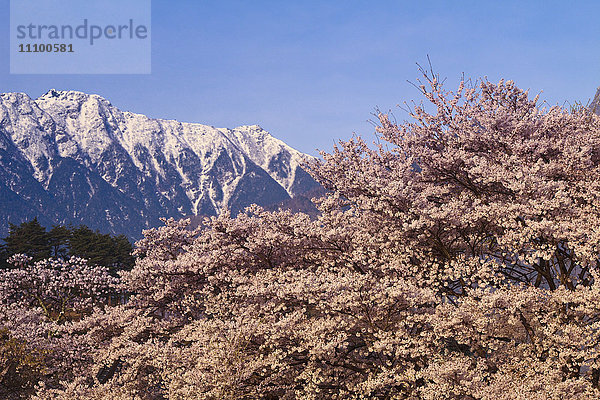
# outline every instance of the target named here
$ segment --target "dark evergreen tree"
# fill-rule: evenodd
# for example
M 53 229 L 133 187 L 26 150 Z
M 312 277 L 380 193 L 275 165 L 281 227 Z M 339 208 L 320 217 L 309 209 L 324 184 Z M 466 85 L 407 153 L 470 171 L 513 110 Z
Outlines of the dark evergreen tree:
M 9 254 L 6 248 L 5 244 L 0 243 L 0 269 L 5 269 L 9 267 L 9 265 L 6 260 L 8 259 L 10 255 Z
M 68 254 L 69 250 L 69 243 L 71 236 L 71 228 L 64 226 L 60 225 L 56 225 L 48 232 L 48 238 L 50 246 L 51 253 L 51 257 L 56 258 L 66 258 Z
M 115 261 L 116 265 L 119 269 L 130 270 L 133 266 L 135 262 L 135 258 L 132 254 L 133 250 L 133 246 L 129 240 L 124 234 L 112 237 L 114 247 L 115 255 Z
M 125 269 L 130 270 L 133 266 L 136 259 L 132 256 L 133 246 L 125 235 L 113 236 L 94 231 L 87 227 L 82 225 L 76 228 L 58 225 L 54 226 L 49 232 L 35 219 L 18 226 L 11 224 L 9 234 L 4 240 L 4 244 L 0 244 L 0 268 L 9 268 L 6 259 L 15 254 L 21 253 L 30 256 L 35 261 L 47 258 L 67 258 L 75 256 L 87 259 L 91 265 L 100 265 L 108 267 L 112 274 L 116 275 L 119 270 Z
M 25 222 L 18 226 L 10 223 L 9 235 L 4 239 L 7 252 L 9 256 L 20 253 L 30 256 L 35 261 L 41 260 L 50 257 L 51 253 L 51 249 L 48 232 L 45 227 L 40 224 L 36 217 L 31 221 Z
M 130 242 L 123 234 L 116 237 L 106 234 L 102 234 L 87 227 L 82 225 L 72 230 L 69 245 L 69 255 L 81 257 L 87 259 L 91 264 L 107 266 L 113 275 L 119 270 L 126 269 L 131 269 L 135 260 L 131 254 L 133 248 Z

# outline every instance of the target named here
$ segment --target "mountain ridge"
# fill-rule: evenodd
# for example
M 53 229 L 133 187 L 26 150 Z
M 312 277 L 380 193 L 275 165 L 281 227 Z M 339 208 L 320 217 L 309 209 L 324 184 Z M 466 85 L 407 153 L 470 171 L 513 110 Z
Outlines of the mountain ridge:
M 84 224 L 108 233 L 124 233 L 133 238 L 139 237 L 142 229 L 159 224 L 159 217 L 184 217 L 194 215 L 214 215 L 226 209 L 237 212 L 252 203 L 267 206 L 285 201 L 319 186 L 301 166 L 311 157 L 292 148 L 257 125 L 245 125 L 231 129 L 166 119 L 150 118 L 144 115 L 120 110 L 102 96 L 76 91 L 51 90 L 34 100 L 25 93 L 0 93 L 0 198 L 4 204 L 0 220 L 0 233 L 6 233 L 8 223 L 18 223 L 27 218 L 43 215 L 41 222 Z

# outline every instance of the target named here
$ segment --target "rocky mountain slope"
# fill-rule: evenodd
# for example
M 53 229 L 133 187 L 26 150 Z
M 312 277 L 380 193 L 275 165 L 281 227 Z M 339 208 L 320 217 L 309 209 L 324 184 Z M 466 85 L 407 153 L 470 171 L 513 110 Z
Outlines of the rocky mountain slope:
M 198 124 L 156 119 L 120 110 L 101 97 L 80 92 L 52 90 L 35 100 L 22 93 L 0 94 L 0 234 L 6 234 L 9 222 L 16 224 L 36 216 L 44 224 L 84 224 L 104 232 L 123 233 L 133 238 L 139 237 L 143 228 L 159 225 L 159 217 L 181 217 L 193 215 L 214 215 L 226 209 L 236 212 L 253 203 L 265 206 L 283 202 L 314 189 L 319 185 L 301 168 L 305 155 L 293 149 L 256 125 L 227 129 Z

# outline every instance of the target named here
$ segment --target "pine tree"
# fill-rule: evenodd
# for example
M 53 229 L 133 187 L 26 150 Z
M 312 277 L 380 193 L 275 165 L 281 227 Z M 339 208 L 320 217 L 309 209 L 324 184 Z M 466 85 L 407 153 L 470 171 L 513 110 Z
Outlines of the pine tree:
M 107 266 L 114 276 L 118 270 L 125 269 L 130 270 L 135 260 L 131 254 L 133 250 L 132 246 L 128 239 L 123 235 L 113 237 L 107 234 L 103 234 L 98 231 L 93 231 L 89 228 L 83 225 L 72 230 L 69 242 L 69 248 L 68 252 L 69 256 L 75 256 L 87 259 L 90 264 L 97 265 Z
M 18 226 L 10 223 L 9 235 L 4 239 L 6 248 L 8 255 L 19 254 L 25 254 L 32 257 L 33 261 L 38 261 L 50 257 L 51 253 L 51 249 L 48 232 L 38 221 L 36 217 L 31 221 L 25 222 Z
M 114 248 L 115 260 L 115 264 L 118 269 L 123 270 L 130 270 L 133 266 L 135 262 L 135 259 L 132 254 L 133 250 L 133 247 L 131 243 L 125 235 L 119 235 L 112 238 Z
M 51 258 L 66 258 L 69 250 L 69 241 L 71 237 L 71 228 L 64 226 L 60 225 L 56 225 L 48 232 L 49 239 L 49 243 L 51 247 Z
M 76 228 L 70 226 L 56 225 L 48 232 L 36 219 L 29 222 L 25 222 L 18 226 L 11 224 L 9 234 L 4 240 L 5 244 L 0 244 L 0 268 L 8 268 L 7 259 L 16 254 L 24 254 L 32 258 L 33 262 L 48 258 L 61 259 L 67 259 L 74 256 L 87 259 L 90 265 L 107 266 L 115 277 L 119 270 L 131 270 L 136 259 L 132 256 L 133 247 L 130 241 L 123 235 L 113 236 L 95 231 L 83 225 Z
M 5 269 L 9 267 L 10 266 L 6 260 L 8 259 L 9 255 L 5 244 L 0 244 L 0 269 Z

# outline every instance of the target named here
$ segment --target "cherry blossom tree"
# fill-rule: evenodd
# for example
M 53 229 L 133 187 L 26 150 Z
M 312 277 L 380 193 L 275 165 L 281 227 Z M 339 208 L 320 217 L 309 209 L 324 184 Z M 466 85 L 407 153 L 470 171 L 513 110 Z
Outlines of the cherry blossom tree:
M 38 385 L 36 399 L 429 399 L 597 399 L 600 395 L 600 281 L 597 273 L 600 238 L 600 118 L 583 109 L 544 108 L 512 82 L 461 84 L 456 92 L 446 91 L 436 76 L 426 75 L 420 89 L 428 103 L 412 105 L 407 123 L 394 123 L 388 115 L 379 112 L 378 134 L 384 143 L 371 148 L 359 137 L 342 143 L 308 168 L 330 193 L 317 201 L 322 214 L 315 219 L 283 211 L 268 212 L 254 205 L 235 217 L 227 213 L 207 219 L 201 229 L 190 230 L 187 221 L 165 220 L 165 226 L 145 231 L 145 238 L 137 244 L 139 257 L 133 270 L 121 273 L 119 287 L 131 294 L 126 304 L 83 312 L 77 320 L 63 322 L 65 335 L 86 356 L 78 370 L 59 383 Z M 14 303 L 18 292 L 2 288 Z
M 0 271 L 0 395 L 6 399 L 21 398 L 32 393 L 36 384 L 59 385 L 60 379 L 72 379 L 86 372 L 90 361 L 90 348 L 81 335 L 86 331 L 78 329 L 75 323 L 88 315 L 99 312 L 108 302 L 108 298 L 116 289 L 117 280 L 109 275 L 107 268 L 88 266 L 84 259 L 72 258 L 67 261 L 49 259 L 31 263 L 31 257 L 19 254 L 7 260 L 16 268 Z

